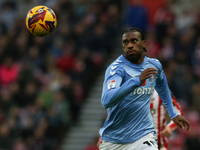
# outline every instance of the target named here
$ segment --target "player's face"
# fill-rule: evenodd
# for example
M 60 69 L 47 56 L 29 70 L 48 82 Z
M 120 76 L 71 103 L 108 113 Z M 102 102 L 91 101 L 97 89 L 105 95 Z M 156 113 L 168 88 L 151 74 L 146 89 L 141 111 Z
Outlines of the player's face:
M 143 41 L 141 40 L 141 36 L 139 32 L 135 31 L 131 31 L 129 32 L 128 32 L 124 34 L 123 33 L 122 40 L 122 46 L 124 51 L 124 55 L 126 59 L 133 63 L 137 64 L 141 64 L 143 61 L 143 55 L 144 49 L 143 49 L 145 46 L 145 41 Z

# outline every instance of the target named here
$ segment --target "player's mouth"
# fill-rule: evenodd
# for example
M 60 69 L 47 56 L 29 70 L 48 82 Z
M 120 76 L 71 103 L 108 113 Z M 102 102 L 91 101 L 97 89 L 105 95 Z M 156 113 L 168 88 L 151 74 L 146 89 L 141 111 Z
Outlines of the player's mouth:
M 136 51 L 134 50 L 130 50 L 129 49 L 128 54 L 133 55 L 131 54 L 136 54 Z

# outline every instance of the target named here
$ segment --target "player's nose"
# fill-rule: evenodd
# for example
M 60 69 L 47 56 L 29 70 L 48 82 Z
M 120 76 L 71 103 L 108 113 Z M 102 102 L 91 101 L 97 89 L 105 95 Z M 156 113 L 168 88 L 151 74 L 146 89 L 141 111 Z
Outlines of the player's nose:
M 133 44 L 130 42 L 128 44 L 128 49 L 130 49 L 134 48 Z

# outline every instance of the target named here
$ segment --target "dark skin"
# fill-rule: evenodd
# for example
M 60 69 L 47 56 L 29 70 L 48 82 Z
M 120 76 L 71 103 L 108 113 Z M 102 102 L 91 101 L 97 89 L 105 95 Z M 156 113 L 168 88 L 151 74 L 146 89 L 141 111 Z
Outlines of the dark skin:
M 142 63 L 144 59 L 144 52 L 143 48 L 145 47 L 145 41 L 143 41 L 141 40 L 141 36 L 139 32 L 130 32 L 123 34 L 122 39 L 122 47 L 124 51 L 124 55 L 126 59 L 133 63 L 138 65 L 142 64 Z
M 123 33 L 122 40 L 122 46 L 124 53 L 124 57 L 129 61 L 133 63 L 138 65 L 142 64 L 142 63 L 144 59 L 144 52 L 145 42 L 146 41 L 142 40 L 140 32 L 136 31 L 131 31 L 124 34 Z M 178 115 L 176 117 L 172 119 L 174 123 L 175 123 L 182 129 L 186 128 L 188 131 L 190 124 L 189 122 L 184 116 Z M 146 79 L 150 78 L 152 76 L 157 73 L 157 69 L 153 68 L 148 68 L 142 72 L 139 77 L 141 84 L 143 84 L 144 83 Z

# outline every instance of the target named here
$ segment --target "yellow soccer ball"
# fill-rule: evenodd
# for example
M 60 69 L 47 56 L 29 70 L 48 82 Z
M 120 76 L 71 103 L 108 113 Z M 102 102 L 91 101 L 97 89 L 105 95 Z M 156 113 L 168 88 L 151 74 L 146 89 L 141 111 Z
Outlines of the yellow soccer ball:
M 27 28 L 33 35 L 42 37 L 45 36 L 49 35 L 56 27 L 57 25 L 57 18 L 53 10 L 52 9 L 45 6 L 34 6 L 28 13 L 26 19 L 26 26 Z

